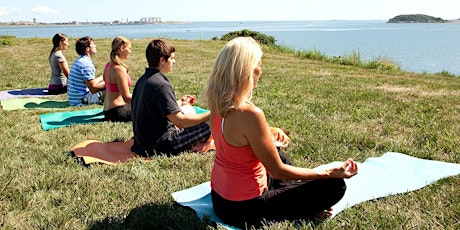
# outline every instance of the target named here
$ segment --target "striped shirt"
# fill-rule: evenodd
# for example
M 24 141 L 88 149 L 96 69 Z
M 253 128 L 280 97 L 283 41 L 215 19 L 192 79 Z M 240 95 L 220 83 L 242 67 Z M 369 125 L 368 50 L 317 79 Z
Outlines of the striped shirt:
M 89 92 L 89 90 L 85 83 L 85 80 L 90 80 L 95 79 L 96 70 L 94 65 L 90 57 L 86 55 L 82 55 L 74 61 L 70 69 L 70 72 L 68 78 L 68 99 L 71 106 L 82 106 L 82 99 L 85 94 Z

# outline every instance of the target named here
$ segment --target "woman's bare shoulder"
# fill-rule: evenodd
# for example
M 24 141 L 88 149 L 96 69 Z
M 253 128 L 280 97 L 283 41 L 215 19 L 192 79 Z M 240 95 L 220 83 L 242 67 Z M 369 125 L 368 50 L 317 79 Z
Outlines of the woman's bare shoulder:
M 265 121 L 265 116 L 263 110 L 256 106 L 252 104 L 246 104 L 242 106 L 237 116 L 243 121 L 247 121 L 251 123 L 256 121 L 259 120 L 263 120 L 264 123 Z
M 121 65 L 117 64 L 113 64 L 112 66 L 113 70 L 115 70 L 117 72 L 126 72 L 126 68 Z

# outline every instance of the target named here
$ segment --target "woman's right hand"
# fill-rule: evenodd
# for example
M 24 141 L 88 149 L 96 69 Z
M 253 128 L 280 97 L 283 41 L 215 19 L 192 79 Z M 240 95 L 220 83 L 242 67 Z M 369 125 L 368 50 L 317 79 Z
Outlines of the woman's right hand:
M 353 159 L 349 158 L 340 166 L 335 168 L 330 169 L 331 171 L 330 176 L 333 178 L 350 178 L 358 173 L 358 166 L 356 162 Z

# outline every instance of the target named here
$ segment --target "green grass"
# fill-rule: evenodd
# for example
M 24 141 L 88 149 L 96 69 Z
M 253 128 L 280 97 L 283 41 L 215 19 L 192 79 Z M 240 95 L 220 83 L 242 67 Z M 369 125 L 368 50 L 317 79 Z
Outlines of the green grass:
M 254 102 L 263 109 L 271 126 L 282 127 L 289 131 L 292 141 L 286 151 L 293 159 L 296 165 L 310 167 L 351 157 L 361 162 L 367 158 L 379 156 L 389 151 L 400 152 L 420 158 L 460 163 L 460 79 L 444 72 L 436 75 L 404 72 L 397 69 L 371 68 L 310 59 L 288 52 L 265 47 L 262 77 L 254 94 Z M 50 110 L 35 110 L 0 111 L 1 140 L 0 151 L 0 228 L 5 229 L 212 229 L 217 227 L 208 220 L 201 220 L 190 210 L 175 204 L 170 193 L 187 188 L 209 180 L 214 154 L 185 154 L 173 158 L 159 157 L 150 163 L 139 160 L 117 166 L 97 165 L 82 167 L 70 154 L 71 147 L 81 141 L 94 139 L 106 142 L 119 138 L 126 139 L 132 136 L 131 124 L 106 122 L 42 131 L 38 116 Z M 334 218 L 314 227 L 318 229 L 458 229 L 460 224 L 460 176 L 444 179 L 416 191 L 366 202 L 345 210 Z M 48 55 L 51 48 L 51 39 L 16 39 L 7 45 L 0 46 L 0 90 L 39 87 L 46 87 L 49 79 Z M 178 95 L 189 94 L 201 95 L 215 57 L 223 45 L 222 41 L 205 41 L 171 40 L 176 48 L 177 64 L 169 75 Z M 133 52 L 128 61 L 134 83 L 139 78 L 147 64 L 144 56 L 145 48 L 150 39 L 134 39 L 132 43 Z M 108 60 L 111 39 L 96 39 L 98 52 L 94 61 L 99 74 Z M 267 224 L 266 229 L 308 229 L 313 227 L 309 222 Z M 70 64 L 76 58 L 74 47 L 76 38 L 71 38 L 68 50 L 64 52 Z M 67 99 L 63 94 L 58 99 Z

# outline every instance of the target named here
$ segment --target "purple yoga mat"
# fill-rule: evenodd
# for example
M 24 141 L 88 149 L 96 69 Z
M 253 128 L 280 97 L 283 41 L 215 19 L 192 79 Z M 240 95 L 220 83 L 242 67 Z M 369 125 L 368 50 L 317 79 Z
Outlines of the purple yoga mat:
M 29 89 L 16 89 L 10 90 L 0 91 L 0 100 L 4 100 L 13 98 L 30 97 L 44 97 L 51 96 L 53 95 L 48 95 L 48 89 L 46 88 L 33 88 Z

